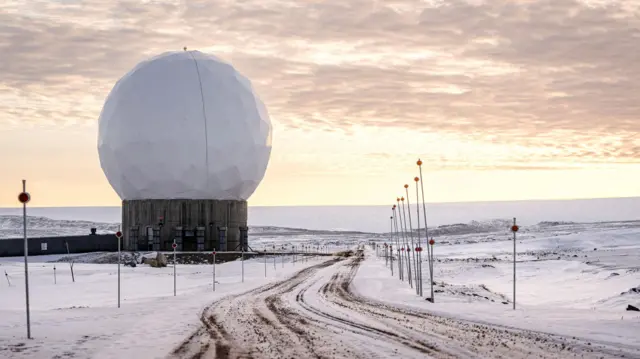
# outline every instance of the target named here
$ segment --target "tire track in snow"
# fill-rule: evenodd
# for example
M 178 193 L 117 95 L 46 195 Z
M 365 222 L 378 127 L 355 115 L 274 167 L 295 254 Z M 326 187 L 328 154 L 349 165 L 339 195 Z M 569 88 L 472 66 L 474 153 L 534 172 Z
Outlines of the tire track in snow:
M 504 327 L 483 323 L 479 323 L 438 316 L 430 313 L 396 307 L 358 296 L 351 291 L 350 285 L 357 272 L 358 265 L 365 257 L 361 251 L 347 274 L 338 274 L 337 280 L 329 283 L 328 287 L 321 288 L 320 292 L 340 308 L 344 308 L 352 312 L 361 312 L 364 316 L 376 318 L 400 332 L 420 333 L 420 337 L 432 340 L 433 344 L 452 355 L 459 357 L 483 357 L 524 358 L 528 357 L 557 358 L 577 357 L 584 358 L 638 358 L 640 353 L 636 350 L 612 346 L 602 343 L 594 343 L 575 338 L 569 338 L 551 334 Z
M 171 353 L 170 358 L 184 359 L 211 358 L 225 359 L 230 358 L 316 358 L 386 358 L 391 357 L 414 358 L 560 358 L 574 357 L 589 358 L 620 357 L 620 353 L 601 347 L 589 347 L 582 342 L 549 334 L 525 331 L 437 316 L 430 313 L 400 308 L 358 296 L 349 289 L 364 255 L 360 250 L 355 257 L 347 260 L 333 259 L 302 270 L 288 280 L 267 285 L 239 295 L 226 297 L 213 303 L 203 311 L 201 316 L 202 326 Z
M 304 340 L 304 330 L 291 323 L 290 314 L 279 310 L 274 311 L 268 308 L 270 302 L 279 296 L 292 290 L 318 270 L 334 264 L 338 259 L 333 259 L 302 270 L 288 280 L 267 285 L 239 295 L 224 297 L 204 309 L 200 318 L 203 325 L 183 342 L 170 354 L 169 358 L 186 358 L 190 359 L 207 358 L 225 359 L 230 358 L 261 358 L 265 357 L 282 358 L 288 357 L 323 358 L 312 351 L 309 346 L 310 340 Z M 302 345 L 287 348 L 292 341 Z M 271 344 L 284 342 L 284 346 Z M 301 325 L 307 324 L 302 320 Z

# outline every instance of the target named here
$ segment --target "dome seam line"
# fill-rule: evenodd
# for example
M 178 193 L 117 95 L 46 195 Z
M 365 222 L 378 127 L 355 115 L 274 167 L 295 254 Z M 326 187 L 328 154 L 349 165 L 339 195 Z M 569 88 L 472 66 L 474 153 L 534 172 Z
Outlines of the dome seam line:
M 202 109 L 204 120 L 204 124 L 205 146 L 205 160 L 207 175 L 208 177 L 209 171 L 208 146 L 207 116 L 204 97 L 201 78 L 198 64 L 195 58 L 191 52 L 188 52 L 194 62 L 198 78 L 200 90 L 201 97 Z M 208 180 L 206 186 L 208 190 Z

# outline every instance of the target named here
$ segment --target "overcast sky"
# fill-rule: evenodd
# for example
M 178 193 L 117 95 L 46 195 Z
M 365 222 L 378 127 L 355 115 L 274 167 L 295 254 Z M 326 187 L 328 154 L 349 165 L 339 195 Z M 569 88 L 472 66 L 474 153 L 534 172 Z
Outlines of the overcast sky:
M 479 1 L 347 0 L 141 1 L 7 0 L 0 5 L 0 206 L 15 206 L 21 178 L 28 178 L 35 205 L 118 205 L 119 199 L 102 174 L 96 150 L 97 120 L 104 101 L 115 82 L 140 61 L 166 51 L 176 51 L 184 47 L 218 55 L 251 79 L 274 122 L 273 153 L 265 179 L 250 201 L 250 205 L 390 204 L 416 173 L 415 160 L 423 159 L 429 202 L 455 201 L 640 196 L 640 120 L 640 1 L 506 0 Z

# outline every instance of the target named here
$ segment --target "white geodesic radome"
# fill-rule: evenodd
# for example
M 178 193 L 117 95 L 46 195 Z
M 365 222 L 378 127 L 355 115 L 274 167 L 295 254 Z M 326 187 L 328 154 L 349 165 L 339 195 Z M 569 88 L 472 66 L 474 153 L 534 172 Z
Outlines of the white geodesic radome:
M 214 56 L 195 51 L 182 51 L 165 53 L 140 63 L 117 82 L 105 101 L 99 120 L 98 150 L 102 169 L 110 183 L 122 200 L 149 199 L 196 199 L 245 200 L 249 198 L 262 180 L 270 157 L 272 128 L 266 108 L 255 93 L 249 80 L 228 64 Z

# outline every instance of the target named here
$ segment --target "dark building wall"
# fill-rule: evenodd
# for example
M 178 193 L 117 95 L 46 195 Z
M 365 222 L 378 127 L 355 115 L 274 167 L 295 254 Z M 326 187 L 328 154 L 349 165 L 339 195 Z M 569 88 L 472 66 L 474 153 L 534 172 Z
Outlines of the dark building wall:
M 187 231 L 194 231 L 198 227 L 203 228 L 205 240 L 204 250 L 211 251 L 214 247 L 219 251 L 227 251 L 240 250 L 240 227 L 247 227 L 247 201 L 219 200 L 191 200 L 185 199 L 153 200 L 124 200 L 122 206 L 122 226 L 124 237 L 124 245 L 127 250 L 138 250 L 136 240 L 132 234 L 137 232 L 139 242 L 142 238 L 147 238 L 149 228 L 156 231 L 159 243 L 153 250 L 170 250 L 176 234 L 176 227 L 180 227 Z M 226 227 L 226 243 L 219 243 L 219 227 Z
M 117 251 L 117 238 L 111 233 L 106 235 L 94 235 L 72 236 L 50 237 L 28 238 L 28 245 L 29 255 L 41 255 L 66 254 L 67 250 L 65 242 L 69 242 L 69 253 L 83 253 L 101 251 Z M 0 257 L 20 256 L 24 255 L 24 238 L 14 238 L 12 239 L 4 239 L 0 240 Z M 43 249 L 42 243 L 46 243 L 46 250 Z

